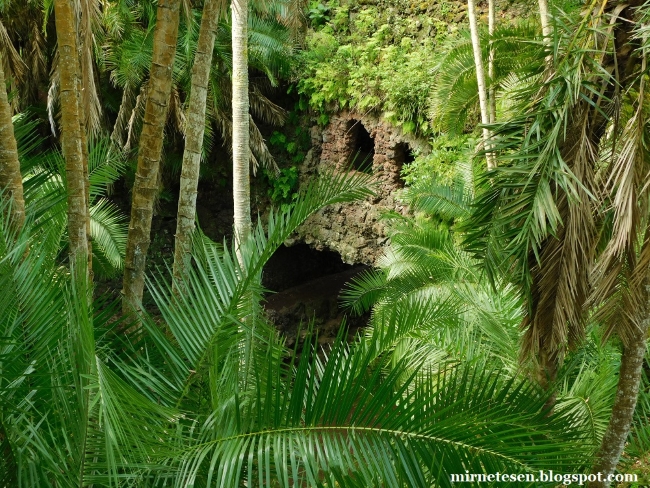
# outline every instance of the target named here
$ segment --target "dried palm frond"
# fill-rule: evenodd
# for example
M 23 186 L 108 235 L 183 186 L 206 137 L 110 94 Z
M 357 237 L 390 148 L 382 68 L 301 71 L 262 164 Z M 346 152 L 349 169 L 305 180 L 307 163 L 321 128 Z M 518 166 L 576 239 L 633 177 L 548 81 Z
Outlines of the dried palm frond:
M 122 150 L 125 144 L 125 134 L 134 108 L 136 103 L 136 90 L 129 85 L 124 88 L 118 113 L 111 136 L 111 140 L 115 144 Z
M 35 93 L 38 88 L 38 83 L 42 80 L 46 79 L 47 73 L 47 66 L 46 57 L 47 49 L 46 40 L 40 27 L 40 23 L 38 18 L 30 25 L 29 42 L 29 47 L 23 51 L 23 55 L 30 74 L 25 80 L 27 90 L 31 93 Z
M 648 135 L 646 125 L 645 74 L 646 60 L 643 54 L 640 74 L 633 82 L 638 81 L 638 87 L 630 91 L 636 94 L 631 115 L 618 134 L 613 133 L 611 146 L 606 153 L 610 163 L 604 167 L 600 191 L 602 208 L 606 209 L 604 234 L 607 240 L 605 248 L 599 256 L 593 271 L 592 280 L 594 287 L 590 300 L 591 306 L 601 306 L 595 316 L 606 325 L 605 339 L 615 331 L 627 346 L 630 340 L 637 337 L 641 322 L 645 320 L 648 299 L 647 284 L 647 270 L 650 263 L 650 236 L 647 229 L 643 242 L 638 241 L 642 228 L 648 225 L 649 199 L 647 180 L 650 169 L 648 165 Z
M 279 169 L 274 159 L 269 150 L 263 137 L 253 119 L 249 114 L 249 128 L 250 138 L 249 142 L 251 150 L 251 158 L 253 165 L 253 174 L 256 175 L 257 167 L 258 165 L 256 160 L 254 159 L 256 154 L 264 168 L 268 169 L 276 174 L 279 174 Z
M 127 126 L 127 138 L 124 147 L 124 152 L 126 153 L 130 152 L 132 147 L 134 138 L 139 134 L 144 114 L 144 110 L 147 96 L 148 83 L 144 82 L 141 86 L 139 95 L 136 98 L 134 107 L 130 115 Z
M 249 114 L 249 129 L 250 161 L 252 166 L 254 176 L 260 163 L 264 167 L 276 173 L 279 171 L 278 167 L 265 142 L 262 135 L 259 130 L 252 117 Z M 230 142 L 232 139 L 232 123 L 229 114 L 221 110 L 211 106 L 211 116 L 220 132 L 222 138 L 226 143 L 226 147 L 229 154 L 232 155 L 232 146 Z
M 2 67 L 6 78 L 14 78 L 20 81 L 24 75 L 26 67 L 18 52 L 15 48 L 10 38 L 6 28 L 0 18 L 0 60 L 2 63 Z
M 263 94 L 255 84 L 250 84 L 249 97 L 250 107 L 252 114 L 258 117 L 265 122 L 277 126 L 283 126 L 286 120 L 287 111 L 273 102 Z
M 51 70 L 49 87 L 47 95 L 47 110 L 50 127 L 52 133 L 56 138 L 57 134 L 57 126 L 56 119 L 58 119 L 58 114 L 56 110 L 56 106 L 58 101 L 60 76 L 58 67 L 59 63 L 58 50 L 54 57 Z
M 540 248 L 539 260 L 531 255 L 531 285 L 529 311 L 521 324 L 525 331 L 521 348 L 522 359 L 541 357 L 541 365 L 553 380 L 557 366 L 561 364 L 567 351 L 576 347 L 582 342 L 585 332 L 583 310 L 589 291 L 589 271 L 594 255 L 596 234 L 592 211 L 591 189 L 594 185 L 594 167 L 597 156 L 597 141 L 593 141 L 593 134 L 589 133 L 586 122 L 590 114 L 588 109 L 583 109 L 583 114 L 576 117 L 573 137 L 564 144 L 570 149 L 564 157 L 577 181 L 574 194 L 570 196 L 560 189 L 556 204 L 562 223 L 555 235 L 549 236 Z
M 168 122 L 171 122 L 176 130 L 184 136 L 186 131 L 186 118 L 180 98 L 178 87 L 175 84 L 172 88 L 170 99 L 169 108 Z

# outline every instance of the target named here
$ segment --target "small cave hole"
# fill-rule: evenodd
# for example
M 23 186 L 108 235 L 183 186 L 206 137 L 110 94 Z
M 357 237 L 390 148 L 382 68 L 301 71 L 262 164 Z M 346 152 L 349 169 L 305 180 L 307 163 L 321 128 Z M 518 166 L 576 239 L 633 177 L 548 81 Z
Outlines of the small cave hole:
M 404 187 L 404 181 L 401 176 L 402 169 L 407 165 L 415 161 L 415 156 L 413 152 L 408 143 L 400 142 L 395 146 L 394 153 L 394 161 L 397 168 L 397 172 L 395 180 L 400 186 Z
M 371 174 L 374 156 L 374 140 L 370 134 L 360 121 L 352 119 L 348 123 L 346 129 L 346 143 L 349 154 L 349 163 L 354 170 Z

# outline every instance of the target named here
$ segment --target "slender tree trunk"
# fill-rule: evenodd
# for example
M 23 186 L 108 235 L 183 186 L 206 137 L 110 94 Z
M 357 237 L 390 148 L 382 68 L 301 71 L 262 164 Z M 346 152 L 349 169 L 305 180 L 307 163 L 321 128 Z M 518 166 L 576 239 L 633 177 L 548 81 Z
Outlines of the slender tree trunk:
M 17 232 L 22 228 L 25 218 L 25 204 L 23 194 L 22 176 L 20 170 L 20 165 L 18 157 L 17 147 L 12 120 L 12 112 L 8 99 L 3 69 L 1 59 L 0 62 L 0 191 L 3 191 L 3 197 L 7 199 L 12 199 L 11 208 L 11 222 Z
M 126 313 L 140 308 L 143 294 L 146 256 L 150 242 L 150 235 L 154 201 L 158 190 L 158 177 L 160 160 L 162 152 L 164 126 L 166 121 L 172 85 L 172 69 L 175 55 L 179 21 L 180 0 L 158 0 L 157 21 L 154 33 L 154 47 L 144 119 L 139 148 L 137 169 L 133 192 L 131 216 L 127 240 L 124 277 L 123 282 L 123 309 Z
M 250 198 L 249 110 L 248 87 L 248 36 L 247 32 L 248 12 L 248 0 L 233 0 L 231 5 L 232 17 L 232 30 L 233 68 L 232 74 L 233 142 L 233 185 L 234 207 L 234 225 L 235 237 L 238 248 L 244 242 L 251 230 Z
M 485 125 L 489 123 L 488 106 L 486 86 L 483 63 L 480 44 L 475 8 L 475 0 L 468 0 L 468 13 L 473 51 L 475 63 L 480 107 L 481 117 L 481 123 Z M 483 128 L 483 136 L 486 153 L 487 167 L 492 170 L 495 167 L 493 155 L 489 152 L 490 148 L 490 133 L 487 128 Z
M 206 104 L 210 72 L 212 62 L 215 38 L 220 11 L 218 0 L 206 0 L 204 5 L 196 54 L 193 67 L 190 98 L 186 126 L 186 136 L 181 175 L 175 241 L 175 249 L 173 269 L 173 289 L 176 293 L 184 281 L 190 261 L 191 243 L 191 236 L 195 227 L 196 203 L 200 164 L 205 124 Z
M 88 246 L 87 227 L 89 218 L 84 173 L 84 155 L 82 143 L 84 139 L 80 124 L 80 115 L 78 95 L 79 91 L 79 61 L 77 45 L 76 25 L 73 8 L 70 0 L 55 0 L 55 21 L 59 54 L 60 94 L 62 137 L 62 149 L 66 164 L 66 170 L 68 209 L 68 230 L 70 245 L 70 255 L 71 263 L 81 259 L 88 260 Z
M 549 44 L 550 40 L 551 30 L 549 19 L 548 0 L 538 0 L 539 9 L 540 13 L 540 20 L 542 28 L 542 32 L 544 39 L 545 43 Z
M 488 96 L 489 105 L 488 108 L 488 118 L 490 123 L 494 123 L 496 119 L 496 97 L 494 87 L 494 79 L 495 73 L 494 69 L 495 55 L 492 38 L 493 38 L 496 20 L 495 17 L 495 0 L 488 0 L 488 6 L 489 10 L 488 17 L 488 30 L 490 39 L 489 44 L 488 75 L 490 82 L 490 86 Z
M 616 396 L 609 424 L 603 438 L 597 458 L 597 462 L 592 469 L 592 473 L 596 474 L 601 473 L 601 480 L 589 484 L 589 488 L 600 488 L 609 487 L 610 483 L 605 481 L 609 475 L 614 473 L 629 435 L 638 398 L 646 349 L 646 340 L 650 316 L 637 332 L 637 336 L 623 351 Z M 646 308 L 650 311 L 650 302 Z
M 543 41 L 546 48 L 550 51 L 551 43 L 551 28 L 549 20 L 548 0 L 538 0 L 538 4 L 540 13 L 540 22 L 542 27 Z M 547 67 L 551 67 L 553 59 L 553 55 L 549 52 L 545 59 Z
M 89 156 L 88 149 L 88 132 L 92 128 L 91 117 L 93 110 L 97 111 L 99 104 L 94 81 L 91 38 L 92 40 L 90 3 L 86 0 L 82 0 L 79 4 L 80 10 L 76 32 L 78 33 L 80 81 L 82 89 L 77 92 L 79 108 L 79 119 L 81 135 L 81 143 L 84 166 L 84 178 L 86 202 L 86 209 L 90 212 L 90 189 L 88 160 Z M 92 263 L 92 240 L 90 220 L 90 213 L 86 221 L 86 229 L 88 252 L 88 272 L 91 283 L 93 278 Z M 98 112 L 94 118 L 99 119 Z

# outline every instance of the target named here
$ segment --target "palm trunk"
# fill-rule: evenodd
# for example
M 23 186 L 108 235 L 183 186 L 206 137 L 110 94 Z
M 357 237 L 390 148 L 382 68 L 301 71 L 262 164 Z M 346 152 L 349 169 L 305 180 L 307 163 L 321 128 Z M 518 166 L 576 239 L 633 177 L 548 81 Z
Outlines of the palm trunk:
M 251 230 L 250 196 L 249 113 L 248 84 L 248 37 L 247 33 L 248 11 L 248 0 L 232 0 L 232 46 L 233 54 L 232 91 L 233 125 L 232 143 L 233 153 L 233 186 L 234 208 L 234 231 L 238 248 L 242 245 Z
M 172 85 L 172 69 L 175 55 L 179 21 L 180 0 L 160 0 L 157 9 L 157 21 L 154 34 L 154 46 L 146 106 L 139 148 L 137 169 L 133 192 L 131 216 L 127 240 L 124 277 L 123 282 L 123 310 L 127 313 L 133 310 L 139 310 L 143 296 L 146 256 L 150 242 L 150 235 L 154 202 L 158 189 L 158 179 L 160 160 L 162 152 L 164 126 L 166 121 Z
M 91 116 L 95 110 L 94 118 L 99 120 L 99 102 L 94 81 L 91 39 L 92 39 L 91 26 L 91 6 L 87 0 L 83 0 L 80 4 L 80 17 L 79 28 L 75 30 L 79 35 L 79 57 L 80 79 L 82 89 L 77 93 L 79 102 L 79 119 L 80 123 L 82 151 L 84 164 L 84 179 L 86 198 L 86 209 L 90 210 L 90 187 L 88 167 L 88 133 L 92 127 Z M 93 278 L 92 265 L 92 239 L 89 213 L 86 222 L 86 228 L 88 252 L 88 273 L 91 283 Z
M 549 20 L 548 0 L 538 0 L 538 4 L 540 13 L 540 21 L 542 28 L 543 40 L 545 48 L 549 50 L 549 54 L 546 56 L 545 60 L 547 67 L 551 67 L 553 59 L 552 53 L 550 53 L 551 41 L 551 28 Z
M 551 29 L 549 21 L 548 6 L 548 0 L 538 0 L 538 4 L 540 13 L 540 20 L 542 28 L 542 33 L 544 38 L 544 42 L 548 44 L 550 41 Z
M 17 147 L 12 120 L 12 111 L 8 101 L 3 69 L 1 60 L 0 63 L 0 189 L 3 193 L 4 198 L 12 199 L 10 211 L 11 211 L 11 221 L 16 231 L 20 231 L 23 226 L 25 218 L 25 204 L 23 194 L 22 176 L 20 170 L 20 165 L 18 157 Z
M 76 29 L 73 7 L 70 0 L 55 0 L 55 21 L 59 54 L 60 94 L 62 137 L 62 149 L 66 164 L 67 194 L 68 206 L 68 230 L 70 245 L 70 253 L 71 263 L 81 260 L 88 261 L 88 246 L 87 229 L 89 214 L 87 205 L 86 188 L 84 175 L 83 136 L 80 124 L 80 115 L 78 95 L 79 91 L 79 64 Z
M 478 32 L 478 28 L 475 10 L 475 0 L 468 0 L 468 13 L 473 51 L 475 63 L 480 107 L 481 117 L 481 122 L 484 126 L 489 123 L 488 106 L 486 86 L 483 63 Z M 490 148 L 490 133 L 488 129 L 484 127 L 483 132 L 484 145 L 487 152 L 486 157 L 488 170 L 495 167 L 493 155 L 489 152 Z
M 488 27 L 490 40 L 489 45 L 488 74 L 490 82 L 490 86 L 488 94 L 488 100 L 489 104 L 488 109 L 488 118 L 490 123 L 494 123 L 496 119 L 496 102 L 494 86 L 494 78 L 495 74 L 494 69 L 495 54 L 493 46 L 493 42 L 492 38 L 494 34 L 495 24 L 496 21 L 495 16 L 495 0 L 488 0 L 488 6 L 489 10 L 488 19 Z
M 173 288 L 176 292 L 185 279 L 190 259 L 191 245 L 191 236 L 195 228 L 196 203 L 202 146 L 204 134 L 207 95 L 215 38 L 215 31 L 217 26 L 220 10 L 218 0 L 206 0 L 204 5 L 197 48 L 193 68 L 190 99 L 187 117 L 186 130 L 186 136 L 181 175 L 177 219 L 177 227 L 175 237 L 175 249 L 173 269 Z
M 597 457 L 598 461 L 592 469 L 592 473 L 596 474 L 601 473 L 601 481 L 591 482 L 589 488 L 602 488 L 609 487 L 610 483 L 605 481 L 609 475 L 614 473 L 626 443 L 631 427 L 639 393 L 646 347 L 646 340 L 650 316 L 637 332 L 637 336 L 623 351 L 616 396 L 609 424 L 602 441 L 600 450 Z M 650 311 L 650 302 L 646 308 Z

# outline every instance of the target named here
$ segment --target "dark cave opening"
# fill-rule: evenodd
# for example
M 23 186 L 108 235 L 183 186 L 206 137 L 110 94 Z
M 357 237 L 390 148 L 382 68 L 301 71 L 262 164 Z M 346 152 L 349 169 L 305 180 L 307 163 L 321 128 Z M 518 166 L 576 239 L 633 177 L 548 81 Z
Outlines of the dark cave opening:
M 326 249 L 319 251 L 306 244 L 297 244 L 290 247 L 281 245 L 269 260 L 264 268 L 262 283 L 264 287 L 275 292 L 280 292 L 326 276 L 352 269 L 356 266 L 344 263 L 341 257 L 337 252 Z
M 319 335 L 325 342 L 332 341 L 336 337 L 346 312 L 340 308 L 339 295 L 346 283 L 363 270 L 368 269 L 367 265 L 352 265 L 344 263 L 339 254 L 330 250 L 318 251 L 305 244 L 298 244 L 290 247 L 282 245 L 268 262 L 263 271 L 262 283 L 265 288 L 278 292 L 267 295 L 264 305 L 267 315 L 277 328 L 291 340 L 295 339 L 298 329 L 313 321 Z M 349 334 L 354 334 L 358 328 L 367 324 L 368 316 L 348 317 Z
M 394 151 L 394 160 L 398 168 L 398 171 L 395 180 L 402 188 L 404 186 L 404 182 L 401 176 L 402 169 L 407 165 L 415 161 L 415 156 L 409 144 L 404 142 L 399 142 L 401 143 L 396 144 Z
M 374 141 L 370 134 L 360 121 L 352 119 L 348 123 L 346 129 L 346 142 L 349 152 L 349 163 L 352 168 L 356 170 L 368 173 L 372 173 L 372 168 L 375 150 Z

